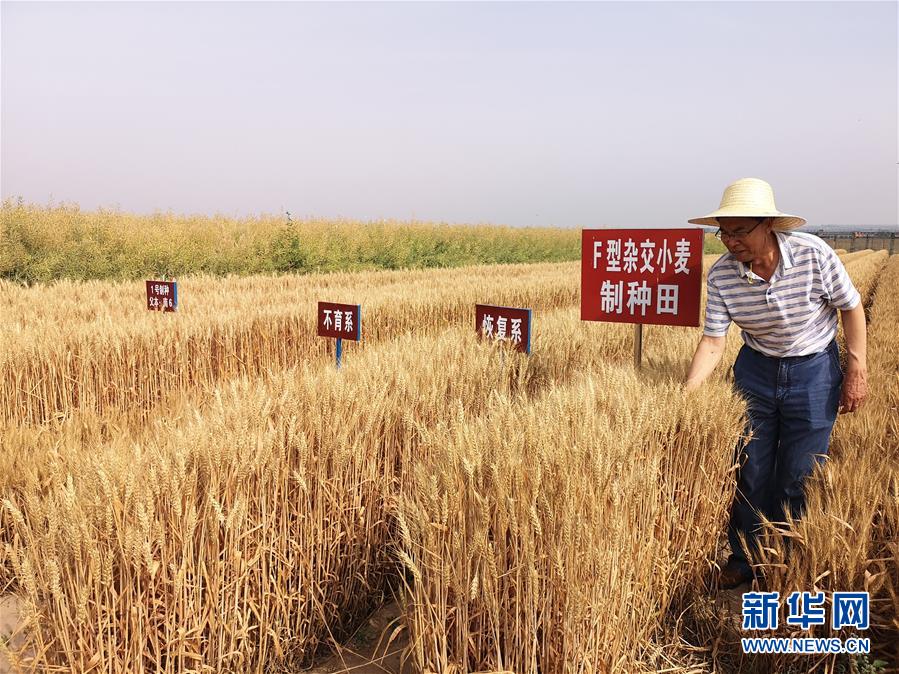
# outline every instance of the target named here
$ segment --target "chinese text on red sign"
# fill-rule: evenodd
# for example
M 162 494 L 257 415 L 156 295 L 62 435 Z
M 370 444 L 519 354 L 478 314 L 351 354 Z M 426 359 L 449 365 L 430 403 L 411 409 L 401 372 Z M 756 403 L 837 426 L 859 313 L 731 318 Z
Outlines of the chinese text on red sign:
M 701 290 L 703 232 L 700 228 L 684 229 L 618 229 L 582 230 L 581 320 L 688 326 L 698 326 Z
M 347 339 L 357 341 L 361 339 L 361 316 L 360 305 L 318 302 L 317 332 L 318 336 Z
M 172 281 L 146 281 L 146 289 L 147 309 L 159 311 L 175 311 L 177 307 L 177 289 L 176 282 Z
M 526 353 L 530 353 L 531 318 L 531 310 L 527 309 L 495 306 L 476 304 L 475 328 L 481 338 L 497 341 L 508 341 L 516 350 Z

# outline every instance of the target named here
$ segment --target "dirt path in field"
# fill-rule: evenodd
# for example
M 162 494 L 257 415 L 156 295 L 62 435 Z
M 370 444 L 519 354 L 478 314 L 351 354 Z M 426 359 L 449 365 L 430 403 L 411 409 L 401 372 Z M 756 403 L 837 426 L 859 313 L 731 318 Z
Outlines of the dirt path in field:
M 413 670 L 409 661 L 403 662 L 403 651 L 408 645 L 408 632 L 400 622 L 401 610 L 396 602 L 391 602 L 376 610 L 342 646 L 331 656 L 307 670 L 298 670 L 296 674 L 411 674 Z M 715 597 L 708 598 L 719 618 L 732 623 L 727 631 L 735 638 L 739 636 L 739 618 L 741 611 L 741 593 L 750 589 L 747 584 L 734 590 L 721 592 Z M 18 603 L 14 595 L 0 596 L 0 643 L 10 645 L 10 638 L 19 623 Z M 4 656 L 0 654 L 0 674 L 12 674 L 12 669 Z
M 404 664 L 401 660 L 402 651 L 408 644 L 407 631 L 399 625 L 400 609 L 396 603 L 392 602 L 380 608 L 362 624 L 355 634 L 333 655 L 310 670 L 302 670 L 310 674 L 329 674 L 345 672 L 356 674 L 410 674 L 412 670 L 408 662 Z M 0 596 L 0 644 L 15 646 L 16 639 L 10 639 L 18 626 L 20 614 L 17 599 L 13 595 Z M 0 674 L 11 674 L 13 670 L 5 656 L 0 653 Z
M 15 597 L 11 595 L 0 596 L 0 642 L 4 645 L 15 646 L 16 639 L 11 639 L 12 635 L 19 623 L 19 614 L 18 603 Z M 0 674 L 7 674 L 12 671 L 9 663 L 6 657 L 0 651 Z
M 408 644 L 408 633 L 399 620 L 401 613 L 398 603 L 390 602 L 374 612 L 348 641 L 335 654 L 306 672 L 310 674 L 329 674 L 340 673 L 363 674 L 411 674 L 412 670 L 410 663 L 401 661 L 402 652 Z M 388 643 L 393 635 L 393 641 Z

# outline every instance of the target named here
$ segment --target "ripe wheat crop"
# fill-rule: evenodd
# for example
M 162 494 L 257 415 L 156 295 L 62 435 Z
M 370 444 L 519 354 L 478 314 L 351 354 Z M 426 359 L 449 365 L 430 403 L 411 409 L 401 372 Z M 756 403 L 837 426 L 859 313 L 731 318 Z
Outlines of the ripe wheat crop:
M 857 251 L 850 253 L 846 253 L 839 256 L 843 262 L 843 263 L 848 265 L 851 262 L 860 259 L 869 255 L 875 252 L 871 249 L 865 249 Z
M 652 652 L 650 645 L 674 599 L 699 587 L 718 540 L 708 532 L 721 530 L 733 489 L 731 451 L 742 431 L 742 403 L 721 383 L 685 400 L 678 385 L 651 385 L 621 367 L 597 370 L 593 375 L 556 388 L 536 402 L 497 397 L 480 417 L 429 435 L 399 508 L 400 553 L 410 577 L 406 613 L 417 671 L 469 671 L 562 672 L 636 670 Z
M 179 285 L 179 311 L 171 315 L 146 311 L 143 283 L 61 282 L 48 287 L 24 288 L 0 281 L 0 308 L 11 319 L 0 328 L 0 338 L 5 346 L 0 356 L 0 418 L 38 423 L 70 414 L 75 409 L 86 408 L 102 412 L 146 410 L 166 392 L 211 384 L 226 377 L 276 370 L 313 359 L 322 360 L 333 347 L 330 341 L 316 336 L 315 323 L 316 302 L 320 300 L 363 304 L 363 339 L 358 348 L 408 331 L 425 332 L 473 320 L 473 304 L 486 296 L 496 303 L 531 306 L 538 311 L 575 304 L 578 294 L 575 264 L 568 263 L 526 266 L 472 268 L 426 272 L 381 272 L 298 277 L 213 279 L 209 277 L 183 280 Z
M 887 251 L 882 250 L 875 252 L 870 252 L 866 255 L 854 259 L 845 264 L 847 271 L 862 298 L 862 302 L 866 305 L 870 302 L 872 293 L 878 278 L 889 257 Z
M 732 327 L 723 362 L 702 392 L 685 398 L 678 386 L 702 328 L 646 327 L 643 371 L 631 371 L 633 326 L 580 322 L 576 263 L 495 268 L 338 274 L 292 278 L 184 278 L 179 314 L 148 314 L 141 283 L 61 283 L 27 289 L 0 282 L 0 304 L 12 318 L 1 329 L 0 381 L 5 409 L 0 425 L 0 562 L 25 607 L 24 643 L 11 654 L 23 670 L 88 672 L 269 671 L 305 665 L 348 633 L 392 589 L 402 590 L 411 656 L 418 667 L 444 672 L 506 667 L 521 672 L 552 671 L 688 671 L 698 652 L 718 671 L 739 661 L 720 617 L 704 604 L 732 493 L 734 448 L 743 433 L 742 402 L 731 392 L 729 367 L 741 343 Z M 772 583 L 833 583 L 833 589 L 873 588 L 879 640 L 896 639 L 897 532 L 896 324 L 897 259 L 869 253 L 851 259 L 846 268 L 870 304 L 871 399 L 860 413 L 838 420 L 832 459 L 810 498 L 821 511 L 782 534 L 770 531 Z M 474 340 L 474 302 L 535 307 L 533 354 L 528 358 Z M 313 336 L 314 304 L 319 299 L 363 303 L 364 339 L 336 373 L 325 340 Z M 789 558 L 780 547 L 787 538 L 799 541 Z
M 300 277 L 189 278 L 179 283 L 179 311 L 175 314 L 159 314 L 145 310 L 143 283 L 63 282 L 28 289 L 0 280 L 0 310 L 7 318 L 0 330 L 0 420 L 36 423 L 67 417 L 77 409 L 145 415 L 165 393 L 213 384 L 225 377 L 260 374 L 316 359 L 323 360 L 334 346 L 315 335 L 316 302 L 320 300 L 363 304 L 363 339 L 354 350 L 408 331 L 431 332 L 472 321 L 475 302 L 529 307 L 538 312 L 577 304 L 579 296 L 577 263 L 479 267 L 445 270 L 332 274 Z M 707 268 L 717 256 L 705 256 Z
M 8 524 L 7 556 L 36 621 L 29 644 L 49 662 L 87 669 L 98 652 L 101 671 L 179 671 L 191 662 L 257 669 L 282 660 L 305 662 L 329 632 L 338 634 L 382 595 L 388 566 L 389 507 L 404 473 L 419 457 L 420 430 L 458 423 L 480 412 L 496 394 L 531 398 L 618 354 L 627 331 L 623 326 L 604 340 L 581 335 L 569 351 L 558 347 L 578 323 L 574 310 L 561 310 L 545 316 L 551 334 L 540 357 L 507 356 L 475 341 L 469 331 L 449 329 L 437 339 L 407 336 L 372 347 L 338 373 L 328 366 L 305 367 L 267 380 L 245 380 L 223 388 L 194 414 L 177 411 L 178 423 L 156 422 L 139 444 L 114 438 L 98 446 L 82 445 L 79 434 L 67 434 L 68 448 L 51 452 L 44 471 L 15 468 L 29 480 L 8 486 L 4 514 Z M 214 613 L 197 613 L 195 608 L 213 602 L 219 607 Z M 165 606 L 165 621 L 154 618 L 154 606 Z

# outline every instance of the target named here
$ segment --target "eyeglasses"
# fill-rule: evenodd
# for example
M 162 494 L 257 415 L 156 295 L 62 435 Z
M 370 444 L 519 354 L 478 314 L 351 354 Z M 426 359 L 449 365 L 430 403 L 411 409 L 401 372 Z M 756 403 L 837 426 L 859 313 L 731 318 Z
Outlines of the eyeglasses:
M 730 239 L 742 239 L 749 235 L 754 229 L 764 222 L 764 218 L 762 218 L 753 226 L 748 229 L 736 231 L 731 233 L 724 231 L 720 228 L 715 232 L 715 236 L 720 240 L 725 238 Z

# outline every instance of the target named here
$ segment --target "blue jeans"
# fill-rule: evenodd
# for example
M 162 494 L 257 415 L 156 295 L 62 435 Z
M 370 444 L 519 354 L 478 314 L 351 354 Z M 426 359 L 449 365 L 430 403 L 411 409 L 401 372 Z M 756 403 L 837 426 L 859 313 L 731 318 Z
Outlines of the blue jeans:
M 728 534 L 732 553 L 730 557 L 748 572 L 757 551 L 756 535 L 762 512 L 770 521 L 784 521 L 785 512 L 796 518 L 802 515 L 805 504 L 804 481 L 818 462 L 823 462 L 827 456 L 832 428 L 836 419 L 843 376 L 840 365 L 838 347 L 834 339 L 825 351 L 805 356 L 778 358 L 766 356 L 744 345 L 733 367 L 736 387 L 747 401 L 751 440 L 743 446 L 738 478 L 737 494 L 733 504 Z M 743 550 L 737 535 L 740 531 L 746 536 L 749 550 Z

